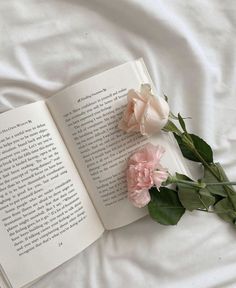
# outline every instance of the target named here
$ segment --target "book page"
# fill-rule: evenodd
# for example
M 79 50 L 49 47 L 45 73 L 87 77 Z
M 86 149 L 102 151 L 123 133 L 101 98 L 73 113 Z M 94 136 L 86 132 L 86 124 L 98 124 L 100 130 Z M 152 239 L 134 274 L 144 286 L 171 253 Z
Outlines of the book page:
M 0 263 L 8 282 L 13 288 L 21 287 L 43 275 L 74 256 L 98 238 L 104 230 L 102 225 L 64 143 L 44 102 L 39 102 L 15 109 L 0 115 L 0 233 L 1 237 L 0 254 Z
M 135 89 L 139 90 L 142 83 L 149 83 L 151 82 L 142 59 L 124 64 L 83 81 L 76 85 L 69 88 L 50 98 L 47 103 L 75 162 L 83 180 L 104 224 L 105 228 L 110 229 L 122 226 L 143 217 L 147 213 L 146 209 L 140 209 L 133 207 L 127 199 L 127 189 L 125 173 L 127 160 L 131 153 L 139 147 L 150 141 L 164 145 L 167 151 L 163 160 L 164 165 L 171 166 L 172 170 L 180 171 L 177 157 L 174 152 L 175 148 L 169 137 L 163 134 L 151 139 L 142 136 L 138 134 L 127 134 L 119 130 L 117 126 L 127 102 L 127 93 L 129 89 Z

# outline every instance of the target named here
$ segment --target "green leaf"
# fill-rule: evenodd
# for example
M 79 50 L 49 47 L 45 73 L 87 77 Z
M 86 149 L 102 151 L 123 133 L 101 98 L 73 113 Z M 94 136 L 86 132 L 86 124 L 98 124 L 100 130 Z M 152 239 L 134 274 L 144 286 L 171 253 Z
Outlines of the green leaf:
M 198 152 L 207 163 L 212 163 L 213 161 L 213 153 L 211 148 L 209 144 L 208 144 L 201 138 L 196 135 L 192 134 L 189 134 L 193 142 L 195 147 Z
M 176 120 L 178 120 L 178 117 L 176 116 L 171 112 L 169 114 L 169 118 Z
M 223 197 L 227 197 L 227 193 L 224 188 L 224 186 L 216 185 L 218 186 L 207 186 L 208 191 L 213 195 L 218 195 Z M 204 168 L 204 175 L 202 179 L 203 182 L 208 183 L 221 182 L 208 170 L 210 169 Z M 222 181 L 224 181 L 224 179 L 222 179 L 222 176 L 220 171 L 218 167 L 214 164 L 210 165 L 210 166 L 215 172 L 221 180 Z
M 177 133 L 178 135 L 179 131 L 179 130 L 175 124 L 170 120 L 169 119 L 167 123 L 162 129 L 163 131 L 168 132 Z
M 231 194 L 229 198 L 230 202 L 231 200 L 232 205 L 236 211 L 236 196 L 234 193 L 233 195 Z
M 148 208 L 150 216 L 157 222 L 164 225 L 176 225 L 184 213 L 185 211 L 178 198 L 178 194 L 173 190 L 165 187 L 161 187 L 159 192 L 156 187 L 152 187 L 149 191 L 151 196 L 151 200 L 148 205 Z
M 179 198 L 182 204 L 187 210 L 192 211 L 198 209 L 198 208 L 203 209 L 207 209 L 212 205 L 215 203 L 215 197 L 211 195 L 211 193 L 205 188 L 200 189 L 197 187 L 189 186 L 178 183 L 178 192 Z
M 208 187 L 204 188 L 199 190 L 200 197 L 204 206 L 208 208 L 213 205 L 214 205 L 216 200 L 214 196 L 212 195 L 211 194 L 209 190 L 208 191 Z
M 210 165 L 211 168 L 217 176 L 217 177 L 213 175 L 212 174 L 209 169 L 205 168 L 204 169 L 204 176 L 202 180 L 206 183 L 217 182 L 228 182 L 229 180 L 220 164 L 218 163 L 214 163 Z M 218 195 L 224 197 L 226 197 L 230 195 L 233 197 L 236 195 L 236 191 L 234 190 L 233 186 L 229 185 L 219 185 L 215 186 L 208 186 L 208 190 L 214 195 Z
M 192 150 L 190 150 L 186 143 L 182 140 L 182 137 L 178 135 L 175 133 L 174 132 L 174 136 L 177 142 L 184 157 L 188 159 L 196 162 L 201 162 L 198 160 L 200 159 L 196 157 Z
M 225 198 L 221 200 L 214 206 L 215 210 L 215 211 L 219 217 L 223 219 L 224 221 L 235 224 L 236 216 L 236 212 L 234 209 L 232 204 L 228 198 Z
M 178 144 L 184 157 L 190 160 L 197 162 L 201 162 L 201 161 L 197 156 L 193 149 L 186 143 L 185 139 L 189 137 L 186 136 L 190 136 L 193 145 L 202 158 L 208 163 L 212 163 L 213 161 L 213 153 L 211 147 L 201 138 L 196 135 L 192 134 L 188 134 L 184 133 L 180 136 L 175 133 L 174 132 L 174 136 L 177 141 Z
M 226 181 L 224 182 L 228 181 L 229 183 L 229 180 L 226 174 L 225 173 L 224 169 L 222 167 L 219 163 L 214 163 L 214 164 L 218 170 L 219 172 L 221 181 Z M 232 187 L 234 186 L 229 185 L 225 185 L 223 186 L 226 192 L 230 192 L 230 194 L 235 195 L 236 192 L 234 188 Z
M 175 174 L 177 179 L 180 180 L 192 181 L 193 183 L 193 180 L 187 176 L 183 174 L 181 174 L 176 172 Z
M 178 193 L 179 199 L 181 203 L 187 210 L 192 211 L 199 208 L 205 208 L 202 203 L 200 199 L 200 197 L 198 193 L 198 190 L 194 187 L 178 184 Z
M 187 133 L 186 126 L 184 121 L 181 115 L 180 114 L 179 112 L 178 114 L 178 118 L 180 125 L 184 131 L 185 132 Z
M 218 186 L 207 186 L 210 193 L 219 196 L 223 197 L 225 198 L 219 201 L 218 201 L 216 205 L 215 204 L 215 209 L 218 214 L 219 217 L 228 222 L 233 223 L 235 224 L 236 216 L 236 193 L 232 185 L 220 185 Z M 228 182 L 229 180 L 220 164 L 218 163 L 214 163 L 210 166 L 216 175 L 216 176 L 212 175 L 210 171 L 208 171 L 210 170 L 205 168 L 204 173 L 204 179 L 206 183 L 209 182 L 219 182 L 217 183 L 224 182 Z

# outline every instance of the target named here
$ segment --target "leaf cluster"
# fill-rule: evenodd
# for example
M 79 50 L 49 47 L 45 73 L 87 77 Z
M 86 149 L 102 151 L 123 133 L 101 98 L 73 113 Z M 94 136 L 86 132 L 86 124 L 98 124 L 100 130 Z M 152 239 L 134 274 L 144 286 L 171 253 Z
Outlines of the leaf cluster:
M 203 139 L 196 135 L 188 133 L 184 119 L 181 115 L 175 116 L 171 113 L 171 118 L 178 121 L 178 126 L 182 127 L 179 129 L 170 118 L 163 130 L 173 134 L 184 157 L 192 161 L 200 163 L 203 169 L 203 177 L 197 181 L 197 183 L 185 175 L 176 173 L 175 178 L 175 184 L 174 188 L 162 187 L 159 189 L 152 187 L 149 191 L 151 196 L 151 200 L 148 205 L 149 215 L 156 221 L 165 225 L 176 225 L 186 210 L 190 211 L 197 210 L 208 212 L 215 213 L 224 220 L 233 224 L 236 224 L 236 195 L 235 191 L 231 185 L 221 184 L 221 183 L 229 181 L 223 169 L 220 164 L 214 162 L 212 148 Z

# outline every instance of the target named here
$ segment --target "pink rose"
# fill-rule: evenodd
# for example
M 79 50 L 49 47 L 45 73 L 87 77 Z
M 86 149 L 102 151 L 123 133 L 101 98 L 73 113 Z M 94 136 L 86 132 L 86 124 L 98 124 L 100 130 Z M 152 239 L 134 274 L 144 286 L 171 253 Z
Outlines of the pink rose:
M 128 165 L 127 173 L 128 193 L 128 198 L 135 206 L 140 208 L 143 207 L 149 203 L 150 199 L 149 189 L 155 184 L 158 189 L 161 185 L 161 183 L 165 181 L 168 177 L 168 173 L 166 169 L 160 164 L 160 160 L 162 156 L 165 151 L 162 146 L 155 146 L 149 143 L 142 148 L 136 152 L 129 158 Z
M 140 92 L 133 90 L 129 90 L 127 100 L 128 101 L 127 106 L 123 114 L 123 117 L 119 123 L 118 127 L 122 130 L 128 132 L 138 132 L 140 131 L 142 135 L 149 135 L 160 131 L 164 127 L 168 120 L 169 111 L 169 107 L 167 102 L 162 98 L 158 97 L 158 98 L 151 94 L 151 88 L 149 84 L 142 84 Z

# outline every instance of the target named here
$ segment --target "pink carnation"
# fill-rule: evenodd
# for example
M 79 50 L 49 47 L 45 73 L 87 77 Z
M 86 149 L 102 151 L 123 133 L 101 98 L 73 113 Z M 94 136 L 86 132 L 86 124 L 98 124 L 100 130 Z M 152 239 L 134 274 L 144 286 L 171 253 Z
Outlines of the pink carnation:
M 143 207 L 149 203 L 150 199 L 149 189 L 154 185 L 158 188 L 160 187 L 162 182 L 166 180 L 168 176 L 167 170 L 160 165 L 160 160 L 165 150 L 162 146 L 155 146 L 149 143 L 141 149 L 136 152 L 129 158 L 128 165 L 127 173 L 128 191 L 128 198 L 135 206 L 140 208 Z

